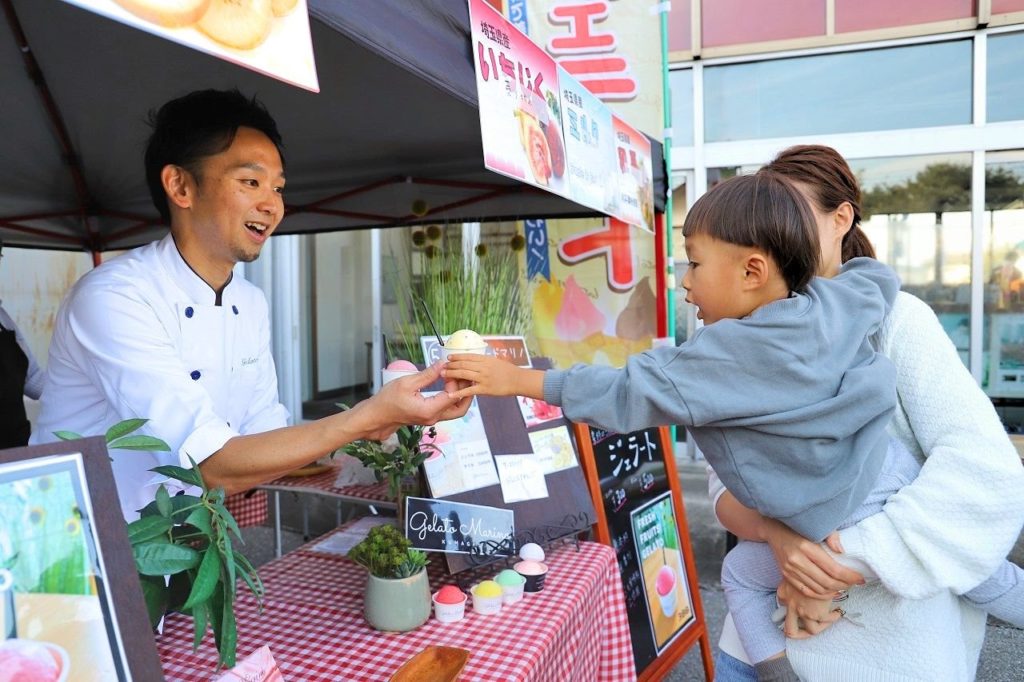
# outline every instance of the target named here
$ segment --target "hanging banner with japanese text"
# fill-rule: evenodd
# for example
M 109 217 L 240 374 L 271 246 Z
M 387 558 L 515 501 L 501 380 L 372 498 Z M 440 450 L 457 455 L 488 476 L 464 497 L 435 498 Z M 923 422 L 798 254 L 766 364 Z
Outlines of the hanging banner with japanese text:
M 650 142 L 645 136 L 629 126 L 618 117 L 613 116 L 617 173 L 616 215 L 626 222 L 639 226 L 653 234 L 654 230 L 653 188 L 651 172 L 652 163 Z
M 558 111 L 558 74 L 553 60 L 482 0 L 469 0 L 472 39 L 485 167 L 500 173 L 559 194 L 566 194 L 565 154 Z
M 560 195 L 629 223 L 643 226 L 643 213 L 619 201 L 620 194 L 607 188 L 614 182 L 603 182 L 618 173 L 610 110 L 571 76 L 559 70 L 552 58 L 484 0 L 468 0 L 485 166 L 489 169 Z M 649 162 L 634 169 L 634 173 L 647 172 L 646 184 L 653 186 L 653 168 Z M 576 173 L 575 185 L 567 177 L 567 169 Z M 644 137 L 637 131 L 631 129 L 631 136 Z M 572 135 L 572 148 L 568 147 L 567 135 Z M 620 127 L 630 128 L 625 122 L 619 122 Z
M 578 203 L 594 208 L 608 214 L 615 214 L 617 205 L 617 184 L 612 173 L 614 169 L 608 163 L 608 158 L 615 158 L 614 133 L 611 111 L 581 84 L 568 76 L 563 70 L 559 68 L 560 105 L 565 135 L 566 167 L 571 198 Z

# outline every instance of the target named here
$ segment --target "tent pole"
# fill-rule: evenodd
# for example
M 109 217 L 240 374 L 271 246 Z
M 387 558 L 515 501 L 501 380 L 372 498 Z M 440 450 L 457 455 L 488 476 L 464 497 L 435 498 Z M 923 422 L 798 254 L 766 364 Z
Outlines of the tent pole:
M 664 130 L 663 135 L 663 154 L 666 177 L 667 195 L 665 199 L 664 230 L 665 267 L 664 272 L 666 285 L 665 292 L 666 310 L 665 308 L 666 330 L 664 335 L 674 337 L 676 324 L 675 319 L 675 290 L 676 286 L 674 266 L 673 235 L 673 205 L 672 198 L 673 190 L 671 157 L 672 139 L 672 119 L 671 94 L 668 63 L 668 2 L 662 6 L 660 16 L 661 52 Z M 676 426 L 670 426 L 671 442 L 676 443 Z

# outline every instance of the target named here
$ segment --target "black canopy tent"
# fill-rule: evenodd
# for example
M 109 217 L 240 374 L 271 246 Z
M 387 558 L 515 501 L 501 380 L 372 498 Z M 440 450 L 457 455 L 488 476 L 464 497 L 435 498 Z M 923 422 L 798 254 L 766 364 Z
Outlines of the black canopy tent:
M 0 26 L 0 70 L 4 91 L 0 101 L 0 238 L 10 246 L 95 251 L 122 249 L 150 241 L 164 233 L 145 187 L 141 155 L 147 132 L 145 113 L 167 100 L 196 88 L 236 88 L 259 97 L 278 121 L 285 143 L 288 212 L 277 233 L 300 233 L 426 223 L 598 215 L 594 210 L 484 169 L 466 0 L 308 0 L 313 44 L 321 93 L 308 92 L 57 0 L 0 0 L 6 19 Z M 661 144 L 652 140 L 656 211 L 663 212 L 666 183 Z M 411 212 L 415 200 L 425 200 L 429 212 L 419 217 Z

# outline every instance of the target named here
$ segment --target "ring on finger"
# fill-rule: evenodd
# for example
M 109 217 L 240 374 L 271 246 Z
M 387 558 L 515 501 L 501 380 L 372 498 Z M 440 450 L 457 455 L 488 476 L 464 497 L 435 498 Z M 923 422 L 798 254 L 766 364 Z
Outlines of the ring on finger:
M 845 617 L 846 613 L 844 609 L 840 607 L 838 607 L 832 611 L 837 612 L 839 613 L 840 618 Z

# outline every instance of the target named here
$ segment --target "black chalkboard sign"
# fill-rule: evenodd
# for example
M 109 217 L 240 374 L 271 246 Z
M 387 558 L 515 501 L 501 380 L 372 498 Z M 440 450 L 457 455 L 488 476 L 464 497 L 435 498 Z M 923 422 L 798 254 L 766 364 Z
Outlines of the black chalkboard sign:
M 635 665 L 640 680 L 660 679 L 694 642 L 700 641 L 705 671 L 710 681 L 712 672 L 711 651 L 697 584 L 696 573 L 668 429 L 656 427 L 627 434 L 619 434 L 576 424 L 575 433 L 598 518 L 594 530 L 598 540 L 612 546 L 616 551 L 624 590 Z

